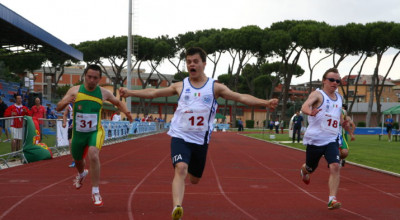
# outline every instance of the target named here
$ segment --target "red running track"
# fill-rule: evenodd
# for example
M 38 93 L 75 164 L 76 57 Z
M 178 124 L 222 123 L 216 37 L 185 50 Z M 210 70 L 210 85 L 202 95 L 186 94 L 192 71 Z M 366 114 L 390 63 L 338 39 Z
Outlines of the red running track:
M 305 159 L 304 152 L 245 137 L 232 132 L 214 133 L 210 145 L 207 163 L 203 178 L 198 185 L 187 184 L 184 202 L 184 219 L 206 219 L 210 220 L 233 219 L 390 219 L 400 219 L 400 178 L 354 166 L 348 164 L 342 170 L 342 177 L 338 198 L 342 203 L 342 209 L 332 211 L 327 209 L 328 189 L 327 185 L 328 173 L 325 160 L 321 160 L 318 170 L 312 175 L 310 185 L 305 185 L 300 179 L 299 168 Z M 104 201 L 104 207 L 97 208 L 92 205 L 90 196 L 91 190 L 89 177 L 79 191 L 72 186 L 72 181 L 76 173 L 75 169 L 67 168 L 71 158 L 67 156 L 17 167 L 0 170 L 0 219 L 94 219 L 98 220 L 113 219 L 148 219 L 155 220 L 170 219 L 170 213 L 172 209 L 171 186 L 173 171 L 169 156 L 170 138 L 165 134 L 159 134 L 105 147 L 100 153 L 102 164 L 100 191 Z

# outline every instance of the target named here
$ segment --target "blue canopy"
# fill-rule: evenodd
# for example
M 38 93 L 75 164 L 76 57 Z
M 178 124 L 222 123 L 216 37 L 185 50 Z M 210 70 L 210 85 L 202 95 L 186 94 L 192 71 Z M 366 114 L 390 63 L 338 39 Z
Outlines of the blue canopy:
M 77 60 L 83 60 L 83 53 L 60 40 L 34 24 L 16 13 L 0 3 L 0 55 L 3 53 L 16 53 L 19 51 L 38 51 L 39 48 L 43 48 L 44 51 L 50 53 L 60 53 Z

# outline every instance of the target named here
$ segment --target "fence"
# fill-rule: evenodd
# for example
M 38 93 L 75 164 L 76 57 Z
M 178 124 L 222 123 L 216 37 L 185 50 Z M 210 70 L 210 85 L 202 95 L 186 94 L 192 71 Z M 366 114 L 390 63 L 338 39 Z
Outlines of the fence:
M 22 147 L 24 146 L 26 122 L 21 115 L 17 117 L 0 118 L 0 126 L 3 131 L 1 136 L 6 136 L 5 141 L 0 141 L 0 169 L 22 164 L 27 163 L 27 161 L 24 155 Z M 155 133 L 164 131 L 168 129 L 164 123 L 154 122 L 137 122 L 131 123 L 127 121 L 123 121 L 115 122 L 106 120 L 102 120 L 101 123 L 105 132 L 105 136 L 104 145 L 107 145 L 121 142 L 133 139 L 141 135 Z M 40 119 L 42 122 L 40 127 L 41 143 L 44 143 L 52 150 L 53 156 L 57 156 L 69 154 L 68 128 L 62 128 L 62 119 Z M 15 129 L 11 128 L 11 123 L 17 119 L 21 121 L 22 125 L 18 132 L 23 132 L 17 136 Z M 20 148 L 15 149 L 16 144 L 19 144 Z
M 1 131 L 0 140 L 2 140 L 0 143 L 0 161 L 1 165 L 0 168 L 6 166 L 4 167 L 9 167 L 8 162 L 20 160 L 20 163 L 26 163 L 26 160 L 22 152 L 23 141 L 24 133 L 25 120 L 23 120 L 23 116 L 16 116 L 14 117 L 8 117 L 0 118 L 0 127 Z M 12 124 L 15 127 L 11 127 Z M 5 136 L 5 138 L 2 137 Z

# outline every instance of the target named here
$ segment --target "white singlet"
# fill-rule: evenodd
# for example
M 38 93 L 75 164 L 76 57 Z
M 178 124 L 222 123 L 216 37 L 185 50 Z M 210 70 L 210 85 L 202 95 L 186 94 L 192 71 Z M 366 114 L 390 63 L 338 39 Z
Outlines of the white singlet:
M 323 90 L 318 89 L 316 90 L 322 94 L 323 99 L 322 104 L 316 109 L 323 109 L 315 116 L 308 116 L 309 126 L 308 126 L 303 139 L 303 145 L 310 145 L 323 146 L 336 141 L 338 137 L 339 131 L 341 113 L 342 105 L 342 98 L 339 93 L 335 92 L 336 100 L 332 100 Z
M 173 137 L 180 138 L 187 142 L 202 145 L 206 142 L 208 143 L 212 132 L 212 123 L 215 117 L 218 105 L 214 95 L 214 79 L 208 78 L 207 82 L 200 88 L 193 87 L 190 82 L 188 77 L 183 80 L 183 87 L 178 102 L 178 106 L 171 121 L 171 125 L 168 134 Z

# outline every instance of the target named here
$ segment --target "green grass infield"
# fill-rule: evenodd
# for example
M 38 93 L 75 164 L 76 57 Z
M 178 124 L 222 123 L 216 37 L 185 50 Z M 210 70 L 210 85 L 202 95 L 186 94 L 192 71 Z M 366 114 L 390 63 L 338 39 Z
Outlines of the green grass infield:
M 380 141 L 378 135 L 355 135 L 356 140 L 349 143 L 349 155 L 346 159 L 346 161 L 350 161 L 355 163 L 364 165 L 400 174 L 400 141 L 396 141 L 388 142 L 387 136 L 384 136 Z M 269 131 L 258 131 L 258 133 L 243 133 L 247 136 L 265 140 L 300 149 L 305 150 L 306 147 L 301 143 L 293 143 L 286 132 L 286 134 L 270 134 Z

